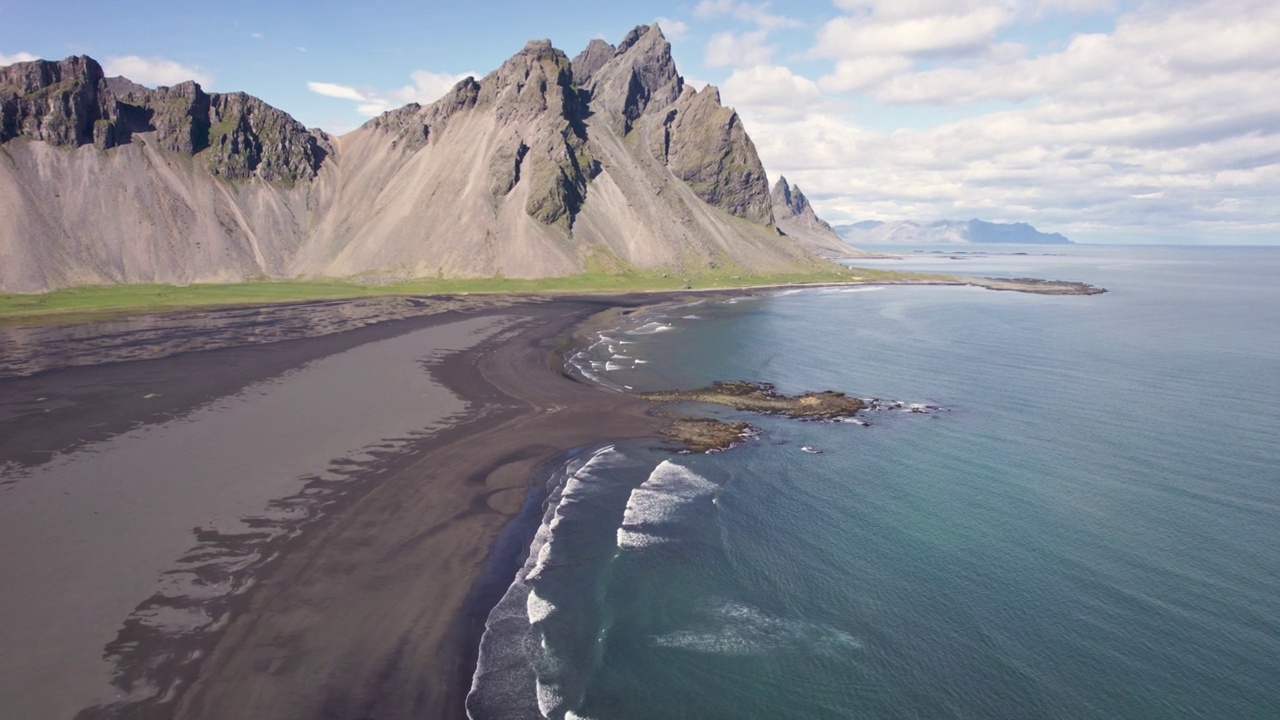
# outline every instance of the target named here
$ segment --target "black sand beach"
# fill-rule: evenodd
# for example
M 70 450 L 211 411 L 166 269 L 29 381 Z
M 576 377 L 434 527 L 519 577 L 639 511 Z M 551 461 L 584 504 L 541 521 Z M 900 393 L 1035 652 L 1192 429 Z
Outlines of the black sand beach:
M 547 467 L 568 450 L 608 440 L 653 435 L 661 423 L 642 400 L 573 381 L 560 374 L 557 357 L 573 330 L 598 313 L 670 300 L 668 295 L 475 305 L 450 301 L 440 313 L 342 329 L 342 320 L 320 324 L 326 335 L 261 342 L 274 321 L 304 334 L 316 307 L 300 304 L 306 323 L 276 308 L 267 322 L 240 309 L 242 329 L 224 323 L 208 336 L 217 349 L 197 349 L 207 310 L 197 318 L 170 317 L 161 329 L 112 331 L 103 351 L 33 375 L 0 379 L 0 568 L 6 580 L 0 599 L 1 695 L 14 717 L 347 718 L 461 717 L 487 599 L 474 588 L 496 540 L 519 512 Z M 342 316 L 341 304 L 332 304 L 324 317 Z M 4 357 L 32 357 L 9 346 Z

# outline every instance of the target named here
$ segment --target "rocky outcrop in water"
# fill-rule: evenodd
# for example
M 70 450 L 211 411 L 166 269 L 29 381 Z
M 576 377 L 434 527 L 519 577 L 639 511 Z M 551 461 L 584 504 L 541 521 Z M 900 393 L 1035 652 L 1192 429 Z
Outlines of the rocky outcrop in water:
M 782 415 L 794 418 L 816 420 L 829 420 L 853 417 L 867 406 L 862 400 L 836 391 L 813 392 L 794 396 L 780 395 L 772 384 L 741 381 L 718 381 L 705 388 L 690 390 L 659 391 L 638 393 L 639 397 L 656 402 L 670 403 L 677 402 L 700 402 L 716 404 L 758 413 Z

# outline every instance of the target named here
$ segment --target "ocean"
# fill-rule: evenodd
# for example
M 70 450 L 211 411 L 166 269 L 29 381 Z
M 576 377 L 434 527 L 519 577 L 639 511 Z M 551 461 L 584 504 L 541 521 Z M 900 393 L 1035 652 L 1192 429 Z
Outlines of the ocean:
M 663 309 L 608 332 L 574 359 L 583 377 L 619 389 L 692 388 L 723 378 L 769 382 L 785 393 L 830 389 L 883 402 L 860 423 L 795 421 L 697 405 L 684 411 L 751 422 L 761 433 L 730 452 L 680 455 L 651 440 L 583 449 L 549 478 L 545 512 L 515 581 L 489 616 L 468 709 L 472 718 L 1227 718 L 1280 718 L 1280 282 L 1280 248 L 971 246 L 926 249 L 875 265 L 896 269 L 1085 281 L 1110 290 L 1099 297 L 1053 297 L 959 287 L 893 286 L 796 290 Z

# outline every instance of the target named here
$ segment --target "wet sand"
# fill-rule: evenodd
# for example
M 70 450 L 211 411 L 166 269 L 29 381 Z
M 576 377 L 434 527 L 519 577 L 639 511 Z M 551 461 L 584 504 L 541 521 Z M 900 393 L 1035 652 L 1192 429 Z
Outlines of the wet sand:
M 568 380 L 551 360 L 568 332 L 598 311 L 656 301 L 639 296 L 460 309 L 433 316 L 389 321 L 318 337 L 239 346 L 226 328 L 214 334 L 221 349 L 58 370 L 0 381 L 0 666 L 0 701 L 14 717 L 347 718 L 461 717 L 483 613 L 471 591 L 496 539 L 519 511 L 543 472 L 568 449 L 608 440 L 653 435 L 659 423 L 642 400 Z M 163 331 L 135 343 L 165 342 Z

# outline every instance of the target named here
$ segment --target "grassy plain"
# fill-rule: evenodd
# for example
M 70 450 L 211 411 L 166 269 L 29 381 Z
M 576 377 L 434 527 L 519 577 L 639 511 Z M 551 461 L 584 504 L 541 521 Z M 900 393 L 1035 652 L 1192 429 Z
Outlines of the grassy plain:
M 65 319 L 70 315 L 118 314 L 235 305 L 251 305 L 380 296 L 478 294 L 483 293 L 544 294 L 615 293 L 693 289 L 745 288 L 776 285 L 863 282 L 918 282 L 953 278 L 861 268 L 848 268 L 799 273 L 758 274 L 727 271 L 689 275 L 666 271 L 589 272 L 576 275 L 529 280 L 498 277 L 467 279 L 428 279 L 376 284 L 344 280 L 262 281 L 228 284 L 83 286 L 41 294 L 0 294 L 0 319 L 33 319 L 43 316 Z

